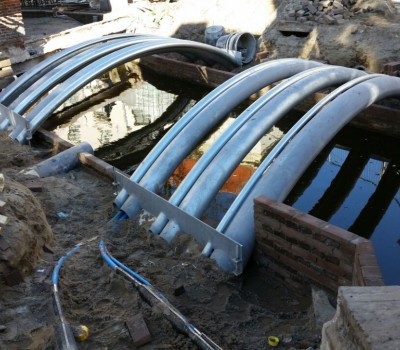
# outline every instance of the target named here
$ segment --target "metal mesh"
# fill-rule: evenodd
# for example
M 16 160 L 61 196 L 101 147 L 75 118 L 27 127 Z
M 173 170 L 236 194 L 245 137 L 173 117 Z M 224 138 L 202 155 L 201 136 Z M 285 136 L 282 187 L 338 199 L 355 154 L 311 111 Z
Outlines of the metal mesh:
M 90 2 L 88 1 L 59 0 L 21 0 L 21 6 L 24 7 L 53 7 L 57 5 L 80 4 L 87 4 Z

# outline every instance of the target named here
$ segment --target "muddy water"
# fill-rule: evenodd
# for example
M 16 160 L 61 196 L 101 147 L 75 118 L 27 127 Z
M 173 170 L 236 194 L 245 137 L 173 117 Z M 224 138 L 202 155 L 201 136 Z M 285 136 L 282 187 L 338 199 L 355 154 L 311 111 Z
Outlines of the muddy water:
M 387 284 L 400 284 L 400 235 L 397 230 L 400 225 L 400 141 L 352 128 L 344 128 L 325 149 L 309 168 L 287 198 L 286 203 L 331 223 L 372 240 Z M 207 92 L 193 86 L 152 77 L 151 82 L 144 81 L 132 88 L 129 84 L 106 99 L 98 102 L 75 115 L 73 119 L 56 127 L 54 131 L 63 138 L 73 143 L 88 141 L 93 145 L 99 157 L 128 172 L 132 172 L 136 166 L 171 127 L 186 112 Z M 258 165 L 269 151 L 290 127 L 297 116 L 293 115 L 286 118 L 272 129 L 252 150 L 228 181 L 207 212 L 209 223 L 215 225 L 219 220 Z M 170 185 L 177 186 L 203 153 L 234 120 L 246 106 L 242 106 L 234 110 L 218 128 L 206 138 L 178 168 L 169 181 Z

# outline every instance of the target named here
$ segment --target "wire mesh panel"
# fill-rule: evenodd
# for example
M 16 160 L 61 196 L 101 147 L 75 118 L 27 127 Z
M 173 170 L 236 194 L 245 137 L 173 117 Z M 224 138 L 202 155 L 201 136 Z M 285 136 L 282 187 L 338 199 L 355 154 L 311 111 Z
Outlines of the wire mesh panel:
M 59 0 L 21 0 L 21 6 L 24 7 L 50 7 L 61 3 L 61 1 Z
M 57 5 L 88 5 L 90 1 L 80 0 L 21 0 L 21 6 L 24 7 L 53 7 Z

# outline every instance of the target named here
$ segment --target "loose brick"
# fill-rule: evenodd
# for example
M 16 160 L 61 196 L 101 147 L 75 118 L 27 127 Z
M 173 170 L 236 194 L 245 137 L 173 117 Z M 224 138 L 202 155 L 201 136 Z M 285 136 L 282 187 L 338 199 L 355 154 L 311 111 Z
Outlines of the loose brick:
M 152 341 L 152 339 L 150 333 L 143 317 L 142 314 L 137 314 L 131 319 L 126 322 L 127 327 L 131 337 L 135 345 L 138 347 L 148 343 Z
M 29 180 L 24 183 L 27 188 L 33 192 L 42 192 L 43 189 L 42 184 L 39 180 Z
M 23 282 L 23 277 L 21 273 L 17 270 L 14 270 L 6 276 L 5 277 L 5 281 L 8 286 L 12 286 L 17 285 L 22 282 Z

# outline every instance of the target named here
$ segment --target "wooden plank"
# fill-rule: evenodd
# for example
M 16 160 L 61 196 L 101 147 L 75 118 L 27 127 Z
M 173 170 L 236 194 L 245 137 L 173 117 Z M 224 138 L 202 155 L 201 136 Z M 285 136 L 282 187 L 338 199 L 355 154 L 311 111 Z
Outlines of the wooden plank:
M 0 70 L 0 79 L 8 77 L 13 76 L 14 73 L 12 68 L 10 67 L 5 67 L 1 69 Z
M 11 67 L 12 64 L 10 59 L 2 59 L 4 60 L 0 60 L 0 68 Z
M 103 175 L 112 180 L 114 179 L 114 167 L 106 162 L 89 153 L 85 152 L 81 152 L 83 153 L 79 153 L 78 158 L 82 165 L 87 166 L 98 172 L 102 175 Z
M 106 162 L 89 153 L 83 152 L 78 155 L 81 164 L 94 170 L 100 174 L 114 181 L 114 167 Z M 53 145 L 53 153 L 55 154 L 70 148 L 74 145 L 52 133 L 43 129 L 39 129 L 35 134 L 39 138 Z
M 40 129 L 35 133 L 35 137 L 37 137 L 50 144 L 53 145 L 53 154 L 56 154 L 60 152 L 70 148 L 73 147 L 73 144 L 61 138 L 55 134 L 44 129 Z
M 177 79 L 188 81 L 202 86 L 214 88 L 216 87 L 235 75 L 234 73 L 224 71 L 211 68 L 204 66 L 193 64 L 172 59 L 168 59 L 157 55 L 153 55 L 139 59 L 139 65 L 155 71 L 159 74 L 171 76 Z
M 171 59 L 155 55 L 140 59 L 139 65 L 149 69 L 159 74 L 168 76 L 176 79 L 198 84 L 210 88 L 214 88 L 229 79 L 233 77 L 236 73 L 229 72 L 194 64 Z M 399 138 L 400 136 L 400 109 L 391 108 L 379 105 L 373 105 L 368 108 L 360 112 L 349 124 L 350 125 L 364 129 Z M 295 107 L 295 110 L 306 112 L 317 102 L 327 95 L 319 92 L 313 95 L 305 99 Z M 248 103 L 249 103 L 270 89 L 272 85 L 251 96 Z

